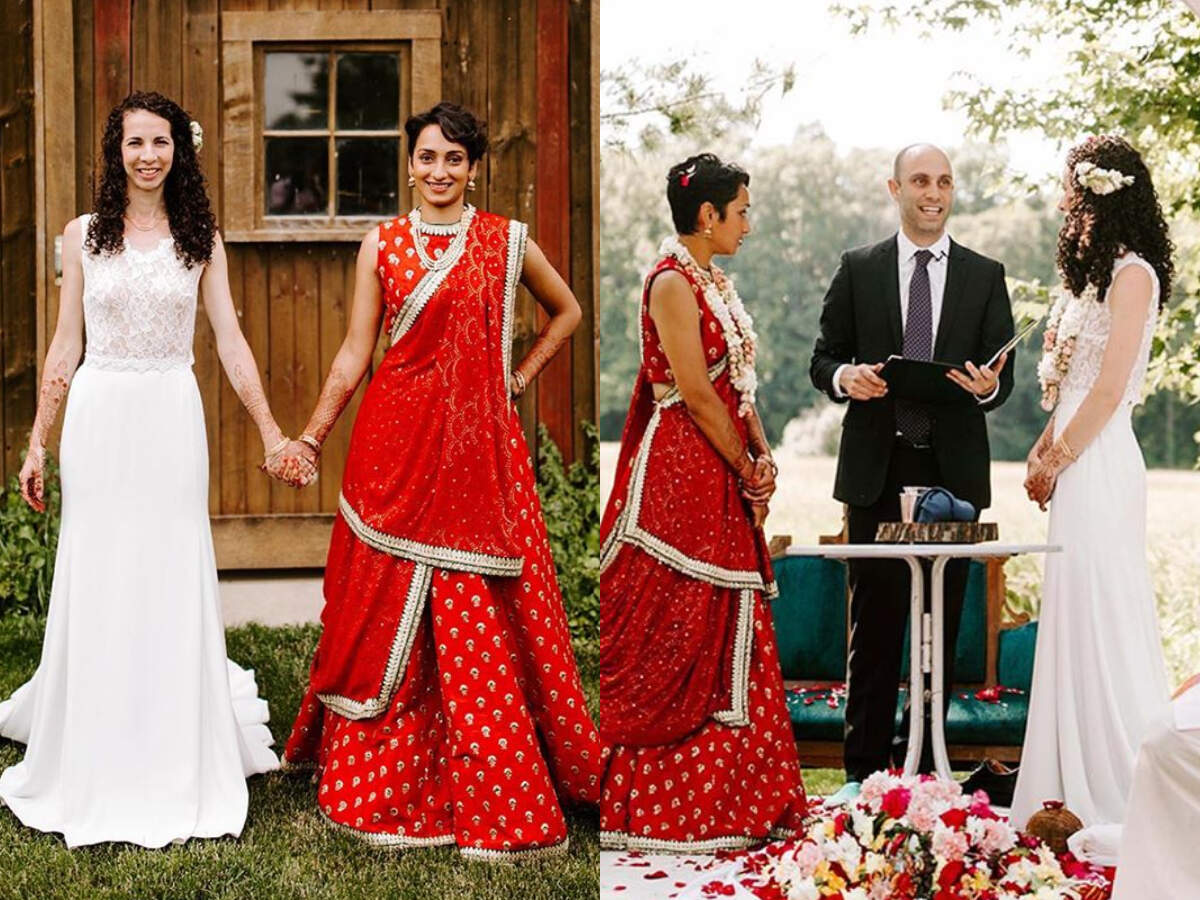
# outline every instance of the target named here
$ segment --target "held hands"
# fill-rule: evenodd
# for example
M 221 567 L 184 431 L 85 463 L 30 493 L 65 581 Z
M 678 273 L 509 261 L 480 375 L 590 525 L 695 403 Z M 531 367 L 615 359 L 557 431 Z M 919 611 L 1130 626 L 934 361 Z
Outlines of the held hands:
M 887 382 L 877 374 L 883 367 L 883 362 L 874 364 L 864 364 L 850 365 L 842 370 L 839 386 L 844 394 L 854 400 L 864 401 L 884 397 L 887 393 Z
M 768 455 L 762 454 L 757 457 L 752 464 L 748 463 L 741 474 L 741 494 L 749 502 L 753 528 L 761 528 L 769 512 L 769 501 L 776 488 L 775 478 L 777 470 L 773 461 Z
M 44 448 L 31 445 L 26 454 L 19 476 L 19 482 L 21 495 L 25 502 L 34 510 L 40 513 L 45 511 L 44 494 Z
M 1007 362 L 1007 354 L 1002 354 L 993 370 L 987 366 L 977 367 L 970 360 L 964 364 L 969 374 L 965 374 L 954 368 L 947 373 L 947 377 L 968 392 L 978 398 L 986 397 L 992 393 L 996 388 L 999 376 Z
M 297 440 L 289 440 L 275 448 L 273 452 L 268 454 L 260 468 L 270 476 L 295 488 L 305 487 L 317 480 L 317 471 L 318 451 L 308 444 Z

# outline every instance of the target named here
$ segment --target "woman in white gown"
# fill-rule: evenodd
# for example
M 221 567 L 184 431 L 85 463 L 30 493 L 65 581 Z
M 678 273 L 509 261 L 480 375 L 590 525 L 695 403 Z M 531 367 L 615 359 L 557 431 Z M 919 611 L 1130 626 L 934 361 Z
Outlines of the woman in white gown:
M 1027 492 L 1043 509 L 1052 496 L 1048 541 L 1064 549 L 1047 557 L 1029 717 L 1010 819 L 1020 828 L 1045 800 L 1063 800 L 1093 835 L 1093 859 L 1111 857 L 1112 824 L 1123 821 L 1139 746 L 1168 704 L 1166 675 L 1146 554 L 1145 466 L 1131 423 L 1132 408 L 1141 401 L 1153 333 L 1172 280 L 1171 242 L 1147 169 L 1136 150 L 1119 137 L 1091 137 L 1068 153 L 1061 209 L 1067 216 L 1059 238 L 1058 265 L 1066 286 L 1051 312 L 1039 374 L 1043 387 L 1043 406 L 1054 413 L 1029 457 Z
M 239 328 L 228 285 L 224 250 L 213 220 L 196 154 L 200 131 L 177 105 L 158 94 L 137 93 L 111 111 L 103 139 L 104 168 L 96 213 L 68 223 L 63 238 L 63 274 L 58 325 L 47 353 L 36 419 L 20 481 L 25 500 L 41 511 L 44 446 L 70 384 L 61 440 L 62 522 L 41 662 L 33 678 L 0 706 L 0 735 L 27 744 L 24 760 L 0 774 L 0 802 L 31 828 L 62 833 L 69 847 L 114 840 L 155 848 L 190 838 L 240 834 L 248 811 L 247 775 L 277 769 L 265 701 L 258 699 L 254 675 L 227 661 L 207 506 L 208 459 L 202 405 L 191 366 L 197 292 L 202 293 L 223 366 L 262 434 L 270 473 L 298 482 L 308 473 L 270 415 L 252 354 Z M 86 326 L 86 356 L 79 366 Z
M 1200 896 L 1200 855 L 1196 851 L 1197 837 L 1200 833 L 1200 676 L 1194 676 L 1179 689 L 1168 714 L 1155 724 L 1139 751 L 1120 848 L 1112 900 L 1194 900 Z

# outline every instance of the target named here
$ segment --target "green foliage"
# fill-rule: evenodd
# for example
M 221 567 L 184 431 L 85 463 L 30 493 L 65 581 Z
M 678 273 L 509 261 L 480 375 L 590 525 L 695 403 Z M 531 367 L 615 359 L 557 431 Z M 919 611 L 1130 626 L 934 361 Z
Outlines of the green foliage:
M 702 135 L 711 140 L 719 140 L 746 126 L 756 126 L 760 118 L 763 100 L 775 87 L 784 95 L 794 87 L 796 75 L 793 66 L 778 69 L 756 60 L 745 78 L 739 95 L 732 99 L 714 88 L 708 75 L 693 70 L 694 60 L 678 59 L 649 66 L 634 61 L 628 67 L 604 72 L 602 77 L 603 111 L 600 116 L 605 144 L 611 149 L 657 150 L 671 137 Z
M 16 476 L 11 480 L 7 489 L 0 493 L 0 616 L 16 613 L 45 614 L 49 602 L 61 514 L 61 492 L 57 468 L 52 458 L 47 455 L 45 477 L 46 512 L 37 513 L 22 500 Z
M 559 581 L 573 636 L 577 643 L 597 639 L 599 623 L 599 442 L 595 425 L 583 423 L 585 450 L 583 458 L 566 467 L 562 455 L 544 425 L 539 427 L 538 456 L 538 491 Z

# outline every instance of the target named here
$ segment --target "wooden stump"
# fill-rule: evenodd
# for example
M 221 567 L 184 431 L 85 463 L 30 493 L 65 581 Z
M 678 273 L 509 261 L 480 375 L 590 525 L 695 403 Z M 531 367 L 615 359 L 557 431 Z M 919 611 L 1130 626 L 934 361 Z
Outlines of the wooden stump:
M 994 541 L 998 539 L 998 527 L 996 523 L 965 522 L 912 523 L 900 522 L 883 522 L 878 525 L 876 542 L 893 543 L 975 543 L 986 541 Z

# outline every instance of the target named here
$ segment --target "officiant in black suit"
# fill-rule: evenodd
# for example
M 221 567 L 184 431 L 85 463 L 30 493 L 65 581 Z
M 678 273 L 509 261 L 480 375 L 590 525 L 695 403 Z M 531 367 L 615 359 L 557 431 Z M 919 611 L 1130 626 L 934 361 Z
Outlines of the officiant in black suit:
M 992 370 L 982 365 L 1013 336 L 1013 321 L 1002 265 L 952 241 L 945 228 L 954 197 L 953 173 L 947 154 L 929 144 L 917 144 L 899 151 L 888 186 L 900 216 L 900 232 L 877 244 L 845 251 L 825 297 L 809 373 L 815 386 L 837 401 L 849 403 L 844 419 L 833 495 L 848 506 L 848 530 L 851 543 L 873 543 L 879 522 L 900 520 L 899 493 L 904 486 L 941 486 L 981 510 L 990 504 L 989 451 L 985 414 L 1001 405 L 1012 391 L 1012 368 L 1002 356 Z M 903 562 L 866 560 L 849 563 L 851 597 L 844 760 L 848 784 L 835 796 L 838 801 L 852 799 L 865 776 L 903 761 L 903 737 L 896 738 L 894 725 L 905 627 L 910 608 L 910 576 Z M 962 388 L 961 402 L 926 405 L 893 399 L 880 372 L 886 359 L 893 355 L 959 364 L 965 369 L 950 376 Z M 945 574 L 946 685 L 952 684 L 954 654 L 968 567 L 966 560 L 951 562 Z M 923 742 L 922 771 L 932 769 L 930 740 Z

